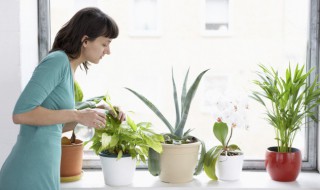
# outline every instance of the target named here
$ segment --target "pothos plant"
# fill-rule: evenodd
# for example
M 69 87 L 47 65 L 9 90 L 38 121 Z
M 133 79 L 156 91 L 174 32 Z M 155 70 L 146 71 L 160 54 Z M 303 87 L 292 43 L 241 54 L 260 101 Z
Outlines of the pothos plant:
M 221 144 L 213 147 L 205 154 L 204 163 L 204 170 L 208 177 L 214 180 L 218 180 L 218 177 L 216 175 L 216 164 L 218 159 L 221 155 L 226 156 L 234 156 L 243 154 L 239 146 L 235 144 L 231 144 L 231 139 L 233 135 L 235 128 L 239 128 L 246 126 L 246 110 L 248 109 L 248 105 L 246 100 L 243 96 L 240 101 L 239 96 L 232 92 L 228 92 L 233 94 L 235 97 L 230 96 L 226 95 L 222 98 L 218 98 L 218 101 L 216 102 L 218 113 L 214 113 L 217 115 L 217 120 L 213 126 L 213 133 L 215 137 Z
M 170 133 L 163 134 L 165 139 L 165 143 L 170 144 L 179 144 L 192 143 L 198 141 L 202 142 L 201 155 L 195 173 L 195 175 L 199 174 L 202 170 L 205 151 L 205 146 L 203 142 L 196 138 L 190 135 L 191 129 L 184 131 L 184 129 L 187 119 L 192 100 L 195 94 L 201 80 L 203 76 L 209 69 L 205 70 L 199 74 L 189 89 L 187 89 L 187 84 L 189 68 L 185 76 L 180 99 L 180 106 L 179 103 L 176 86 L 174 78 L 173 70 L 172 68 L 172 73 L 173 95 L 175 107 L 176 119 L 174 126 L 167 119 L 154 104 L 142 95 L 135 91 L 129 88 L 125 88 L 135 95 L 153 111 L 163 122 L 168 128 Z M 149 151 L 150 156 L 149 169 L 150 173 L 155 176 L 159 175 L 159 155 L 151 149 Z
M 149 122 L 144 122 L 136 123 L 127 115 L 125 121 L 121 122 L 117 117 L 118 111 L 116 107 L 111 104 L 110 97 L 106 95 L 103 98 L 110 107 L 110 111 L 106 113 L 106 123 L 105 128 L 95 129 L 95 134 L 93 138 L 89 141 L 85 142 L 85 144 L 92 142 L 91 148 L 97 155 L 102 152 L 108 155 L 113 155 L 120 159 L 124 155 L 130 155 L 134 159 L 138 161 L 146 162 L 146 158 L 148 157 L 148 152 L 149 148 L 151 148 L 158 153 L 162 153 L 162 148 L 161 144 L 164 140 L 163 136 L 154 132 L 151 128 L 152 124 Z M 113 111 L 113 114 L 109 113 Z M 96 100 L 100 98 L 96 98 Z

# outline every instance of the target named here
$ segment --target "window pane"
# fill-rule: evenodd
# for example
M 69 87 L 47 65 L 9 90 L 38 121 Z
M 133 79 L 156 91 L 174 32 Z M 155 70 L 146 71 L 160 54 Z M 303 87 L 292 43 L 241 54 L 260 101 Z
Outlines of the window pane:
M 88 6 L 97 6 L 114 18 L 120 27 L 120 36 L 111 43 L 111 55 L 104 57 L 99 64 L 90 67 L 88 74 L 78 69 L 76 79 L 82 87 L 86 98 L 104 94 L 108 91 L 115 105 L 119 105 L 125 110 L 134 112 L 133 118 L 138 121 L 151 121 L 158 132 L 169 132 L 163 124 L 141 101 L 122 87 L 129 87 L 144 95 L 153 102 L 172 124 L 174 123 L 175 115 L 172 93 L 171 68 L 173 68 L 179 95 L 180 94 L 185 73 L 190 66 L 189 86 L 197 74 L 208 68 L 212 69 L 205 75 L 193 100 L 186 125 L 186 129 L 193 129 L 192 134 L 206 142 L 208 148 L 219 143 L 212 135 L 212 126 L 215 120 L 213 110 L 213 102 L 219 95 L 230 90 L 241 92 L 250 95 L 251 91 L 256 89 L 252 81 L 258 78 L 255 73 L 258 69 L 258 64 L 263 64 L 277 68 L 282 75 L 290 61 L 291 65 L 306 63 L 309 21 L 309 1 L 288 0 L 232 1 L 233 14 L 230 19 L 226 8 L 231 1 L 218 0 L 206 0 L 207 7 L 205 15 L 209 30 L 219 28 L 213 24 L 225 23 L 228 28 L 228 20 L 233 19 L 233 35 L 228 37 L 222 36 L 201 36 L 201 22 L 201 1 L 161 0 L 161 19 L 165 33 L 160 37 L 143 37 L 137 38 L 130 36 L 131 9 L 127 1 L 108 0 L 86 1 Z M 239 145 L 245 153 L 246 160 L 263 160 L 266 148 L 276 145 L 274 130 L 264 119 L 265 109 L 249 98 L 249 109 L 247 117 L 248 129 L 235 130 L 231 142 Z M 54 36 L 58 30 L 80 7 L 75 6 L 79 1 L 71 1 L 56 0 L 51 2 L 52 43 Z M 142 18 L 145 14 L 153 13 L 155 1 L 149 1 L 135 0 L 137 7 L 148 7 L 148 12 L 137 13 L 137 18 Z M 305 127 L 296 136 L 294 147 L 301 149 L 304 156 L 306 156 L 305 143 Z M 135 23 L 136 28 L 152 29 L 155 27 L 155 16 Z M 208 10 L 219 9 L 214 14 Z M 148 1 L 148 5 L 140 5 Z
M 156 31 L 157 29 L 157 0 L 134 0 L 133 14 L 134 26 L 134 31 Z
M 227 0 L 206 0 L 205 11 L 205 16 L 206 14 L 205 21 L 205 26 L 206 30 L 226 30 L 228 29 L 229 19 L 229 1 Z

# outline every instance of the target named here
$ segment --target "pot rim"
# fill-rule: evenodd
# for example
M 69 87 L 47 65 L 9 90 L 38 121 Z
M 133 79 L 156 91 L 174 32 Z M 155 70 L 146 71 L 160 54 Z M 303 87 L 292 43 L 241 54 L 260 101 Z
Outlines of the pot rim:
M 116 158 L 117 158 L 117 155 L 115 154 L 110 153 L 107 151 L 103 151 L 99 153 L 99 156 L 103 157 Z M 131 155 L 129 154 L 124 154 L 123 153 L 122 158 L 131 157 Z
M 267 150 L 267 152 L 272 152 L 281 154 L 282 153 L 284 154 L 293 153 L 301 152 L 300 149 L 292 147 L 291 146 L 292 151 L 291 152 L 279 152 L 277 151 L 278 147 L 279 146 L 271 146 L 273 147 L 268 147 Z
M 179 146 L 184 147 L 197 146 L 195 145 L 201 144 L 200 141 L 196 141 L 198 142 L 194 142 L 185 144 L 171 144 L 161 143 L 163 145 L 161 146 L 170 147 L 176 146 L 175 147 Z

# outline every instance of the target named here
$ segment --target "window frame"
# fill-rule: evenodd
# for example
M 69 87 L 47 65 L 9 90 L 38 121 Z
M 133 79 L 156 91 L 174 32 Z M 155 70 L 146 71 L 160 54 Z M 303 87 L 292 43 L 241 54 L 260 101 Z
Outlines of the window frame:
M 309 79 L 309 81 L 315 80 L 315 77 L 319 75 L 319 32 L 320 3 L 316 0 L 310 0 L 309 37 L 307 49 L 307 69 L 310 70 L 310 68 L 315 68 L 315 72 L 312 73 Z M 50 0 L 38 0 L 38 29 L 39 61 L 47 54 L 50 48 Z M 307 159 L 302 162 L 302 170 L 309 171 L 317 169 L 318 139 L 318 123 L 314 122 L 309 118 L 306 119 L 308 120 L 307 124 L 305 136 L 306 142 L 306 147 L 305 156 Z M 265 169 L 264 160 L 245 160 L 244 163 L 243 168 L 247 170 L 261 170 Z M 90 159 L 93 158 L 89 156 L 86 158 L 84 158 L 84 168 L 100 168 L 100 163 L 99 159 Z M 319 111 L 318 108 L 315 108 L 318 116 Z M 140 167 L 147 167 L 145 164 Z M 229 0 L 230 4 L 233 0 Z M 85 151 L 85 154 L 88 154 L 87 151 Z M 203 21 L 201 24 L 203 25 Z

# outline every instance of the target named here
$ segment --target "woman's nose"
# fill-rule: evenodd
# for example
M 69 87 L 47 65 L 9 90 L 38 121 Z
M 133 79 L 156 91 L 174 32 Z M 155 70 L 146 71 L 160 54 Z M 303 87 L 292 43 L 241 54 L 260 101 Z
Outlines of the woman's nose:
M 111 52 L 110 51 L 110 47 L 106 47 L 104 50 L 104 54 L 108 54 L 108 56 Z

